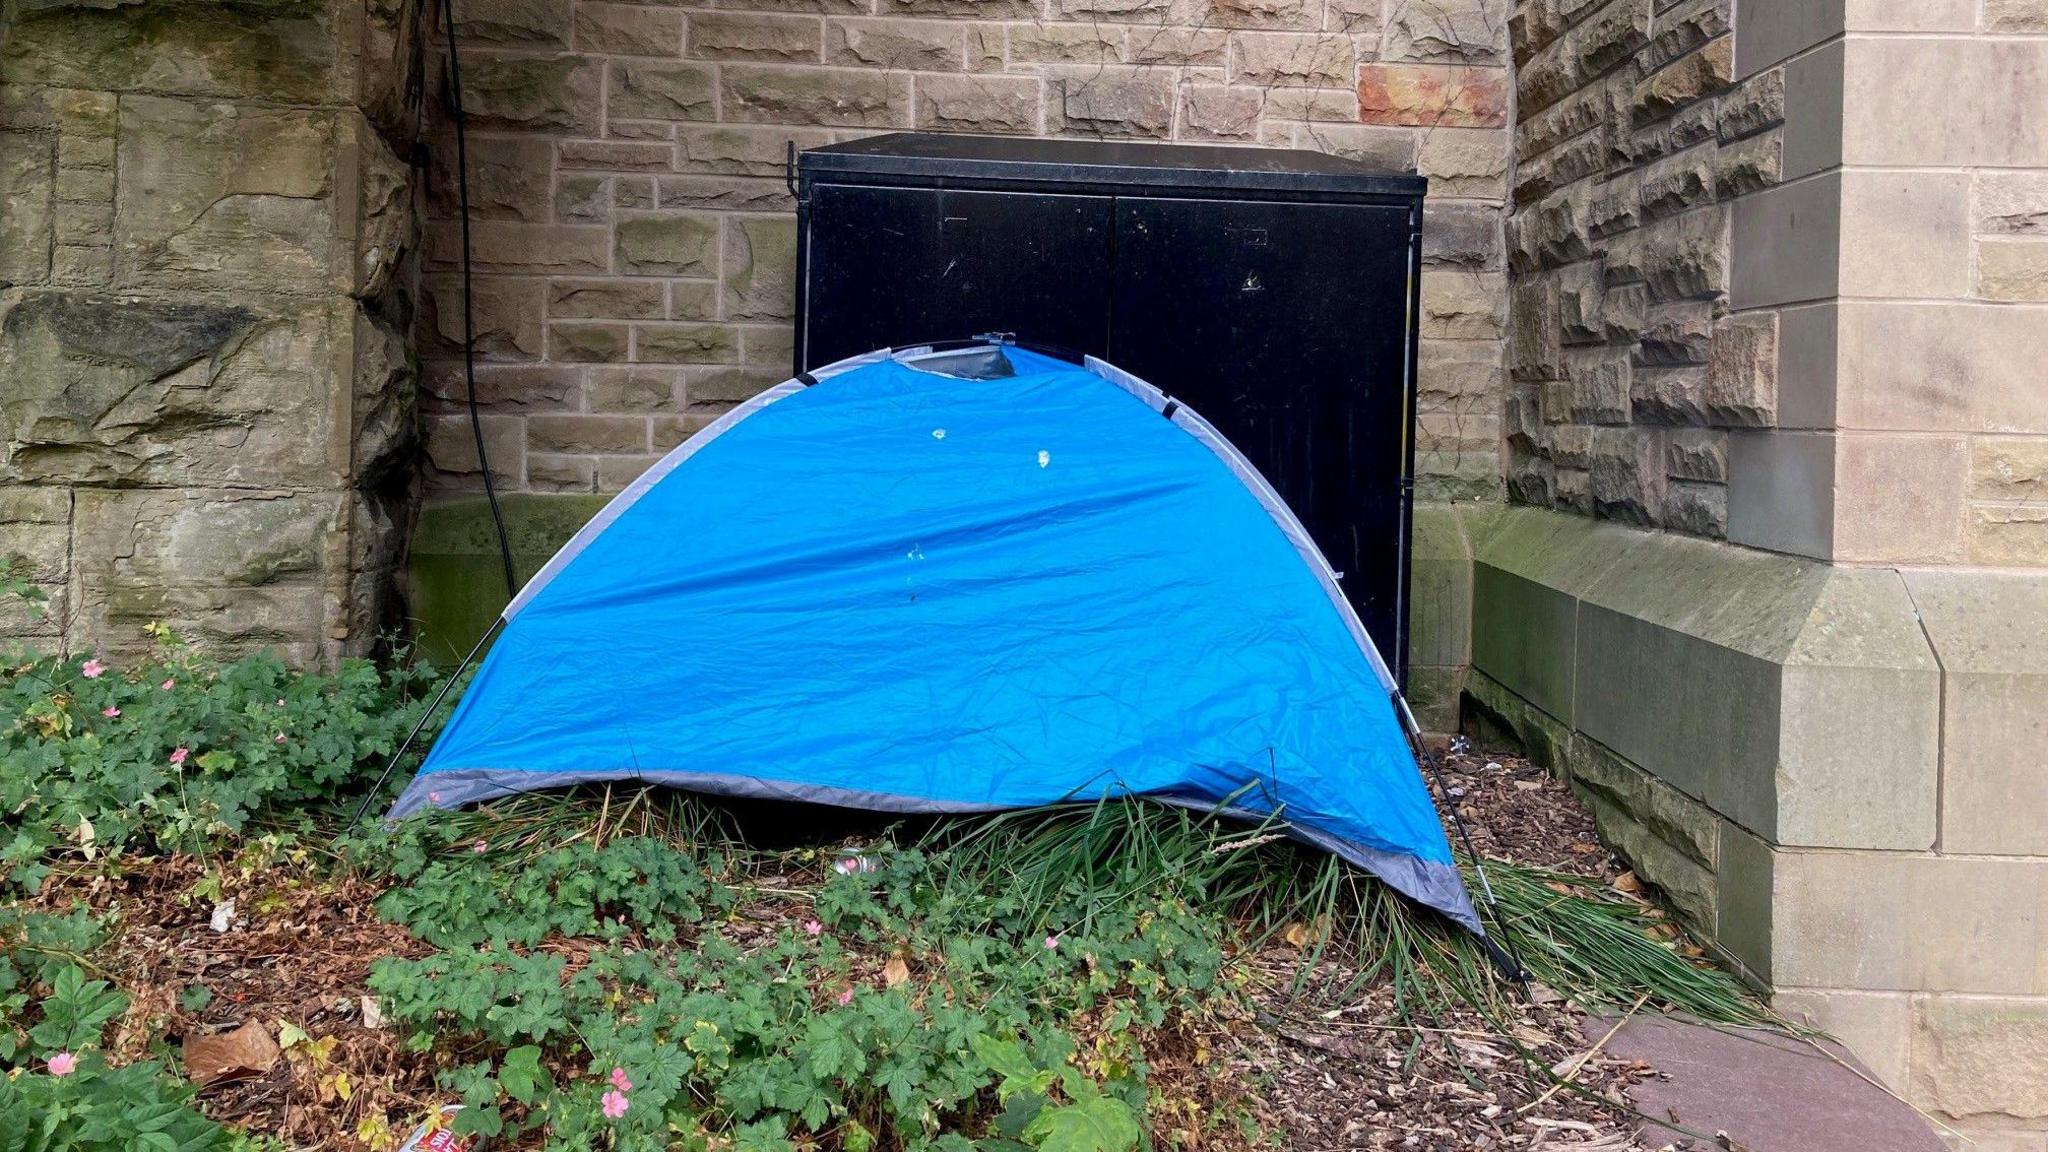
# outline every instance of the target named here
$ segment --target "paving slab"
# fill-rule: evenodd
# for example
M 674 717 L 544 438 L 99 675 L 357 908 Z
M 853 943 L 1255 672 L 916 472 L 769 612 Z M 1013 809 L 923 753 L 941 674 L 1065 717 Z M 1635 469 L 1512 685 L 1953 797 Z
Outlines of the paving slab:
M 1711 1027 L 1669 1017 L 1645 1016 L 1629 1019 L 1606 1041 L 1605 1054 L 1650 1065 L 1661 1074 L 1630 1089 L 1639 1111 L 1651 1117 L 1667 1118 L 1693 1132 L 1726 1136 L 1727 1144 L 1699 1140 L 1659 1126 L 1646 1127 L 1641 1140 L 1652 1147 L 1726 1148 L 1756 1152 L 1946 1152 L 1946 1146 L 1922 1116 L 1882 1088 L 1838 1044 L 1814 1043 L 1768 1031 Z M 1598 1041 L 1613 1025 L 1613 1020 L 1588 1019 L 1583 1027 L 1590 1041 Z

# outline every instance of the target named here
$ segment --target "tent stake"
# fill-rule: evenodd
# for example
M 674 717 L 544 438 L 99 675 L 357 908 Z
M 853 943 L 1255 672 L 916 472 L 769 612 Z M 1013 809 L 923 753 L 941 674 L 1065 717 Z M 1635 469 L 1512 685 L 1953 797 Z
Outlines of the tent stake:
M 1440 764 L 1428 746 L 1418 723 L 1403 694 L 1397 691 L 1392 694 L 1397 711 L 1401 714 L 1416 749 L 1444 797 L 1451 821 L 1472 862 L 1479 881 L 1484 902 L 1492 912 L 1492 917 L 1501 937 L 1498 943 L 1483 934 L 1476 937 L 1482 949 L 1502 972 L 1520 986 L 1526 1000 L 1530 995 L 1530 975 L 1513 944 L 1511 935 L 1487 876 L 1484 860 L 1476 850 L 1444 780 Z
M 445 680 L 402 743 L 394 753 L 344 831 L 349 832 L 355 828 L 390 777 L 397 763 L 401 760 L 453 686 L 487 643 L 493 638 L 506 621 L 502 613 Z

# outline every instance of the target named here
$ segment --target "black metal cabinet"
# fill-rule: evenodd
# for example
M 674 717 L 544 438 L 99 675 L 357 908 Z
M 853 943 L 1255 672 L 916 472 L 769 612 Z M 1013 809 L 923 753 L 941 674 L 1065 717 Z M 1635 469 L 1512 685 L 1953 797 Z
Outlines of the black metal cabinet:
M 1025 340 L 1097 355 L 1159 386 L 1209 419 L 1265 474 L 1344 577 L 1342 584 L 1383 653 L 1405 674 L 1405 608 L 1412 460 L 1415 328 L 1423 181 L 1313 152 L 895 133 L 809 151 L 799 158 L 799 271 L 796 361 L 800 371 L 875 348 L 1004 331 Z

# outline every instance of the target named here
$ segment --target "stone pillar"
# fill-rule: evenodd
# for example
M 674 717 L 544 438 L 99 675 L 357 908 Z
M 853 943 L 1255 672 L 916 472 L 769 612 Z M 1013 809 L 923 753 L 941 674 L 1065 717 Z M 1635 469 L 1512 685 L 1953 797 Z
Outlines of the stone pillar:
M 1608 839 L 1777 1004 L 1841 1035 L 1886 1083 L 1989 1148 L 2048 1149 L 2048 778 L 2038 768 L 2048 677 L 2048 376 L 2048 6 L 2037 0 L 1793 0 L 1735 5 L 1727 0 L 1527 0 L 1513 16 L 1519 110 L 1511 256 L 1510 496 L 1525 506 L 1462 520 L 1474 564 L 1470 711 L 1510 727 L 1585 796 Z
M 61 1 L 17 5 L 0 56 L 0 496 L 0 555 L 14 555 L 50 599 L 40 621 L 12 615 L 0 628 L 46 646 L 126 654 L 144 644 L 142 625 L 159 620 L 192 639 L 224 650 L 269 646 L 302 663 L 324 663 L 367 648 L 396 621 L 389 589 L 414 490 L 409 342 L 415 224 L 410 173 L 399 153 L 412 133 L 404 92 L 416 14 L 404 0 L 155 0 L 119 5 Z

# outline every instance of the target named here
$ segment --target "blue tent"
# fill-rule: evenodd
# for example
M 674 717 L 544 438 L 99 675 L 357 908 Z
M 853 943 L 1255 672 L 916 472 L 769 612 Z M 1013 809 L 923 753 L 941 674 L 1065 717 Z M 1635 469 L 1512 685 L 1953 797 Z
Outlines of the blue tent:
M 532 579 L 505 610 L 492 649 L 393 815 L 585 781 L 640 780 L 729 795 L 783 798 L 896 812 L 972 812 L 1135 794 L 1258 820 L 1278 814 L 1291 833 L 1373 872 L 1402 893 L 1480 929 L 1407 739 L 1414 720 L 1321 554 L 1266 482 L 1206 421 L 1149 385 L 1093 358 L 1081 366 L 1007 345 L 887 350 L 847 360 L 760 393 L 678 448 L 617 497 Z

